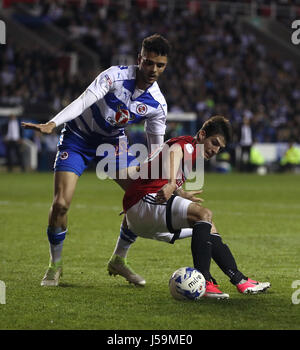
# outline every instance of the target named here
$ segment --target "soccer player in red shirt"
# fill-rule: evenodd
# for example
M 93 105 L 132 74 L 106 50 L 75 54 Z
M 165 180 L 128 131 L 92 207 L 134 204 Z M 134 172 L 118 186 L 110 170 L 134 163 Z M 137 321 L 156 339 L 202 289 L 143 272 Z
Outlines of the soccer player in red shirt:
M 170 139 L 152 154 L 148 158 L 140 167 L 139 171 L 140 177 L 133 181 L 127 189 L 123 198 L 123 206 L 128 227 L 123 229 L 123 239 L 127 237 L 133 240 L 136 235 L 147 238 L 173 243 L 179 239 L 191 237 L 191 249 L 194 267 L 203 274 L 207 282 L 206 297 L 217 298 L 228 298 L 229 295 L 220 291 L 216 282 L 210 274 L 210 263 L 212 256 L 226 274 L 230 277 L 232 283 L 236 285 L 239 292 L 244 293 L 255 293 L 264 291 L 271 286 L 269 282 L 262 283 L 249 279 L 238 270 L 234 259 L 227 245 L 223 244 L 221 237 L 217 232 L 212 220 L 212 211 L 195 202 L 175 194 L 181 191 L 181 187 L 197 163 L 211 158 L 227 145 L 231 138 L 231 127 L 229 121 L 222 116 L 214 116 L 206 121 L 195 137 L 189 136 L 183 136 Z M 111 274 L 121 274 L 114 271 L 112 266 L 108 265 L 108 269 Z M 146 283 L 139 278 L 136 284 L 141 285 Z M 132 282 L 132 276 L 122 276 Z

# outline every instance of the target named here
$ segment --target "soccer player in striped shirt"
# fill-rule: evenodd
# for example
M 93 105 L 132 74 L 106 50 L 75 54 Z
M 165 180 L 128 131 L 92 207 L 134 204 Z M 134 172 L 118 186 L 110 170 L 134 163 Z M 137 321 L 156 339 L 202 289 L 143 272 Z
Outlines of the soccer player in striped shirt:
M 124 127 L 131 124 L 145 122 L 145 129 L 149 148 L 152 145 L 159 145 L 163 143 L 166 125 L 167 104 L 156 82 L 167 66 L 170 47 L 169 42 L 158 33 L 143 39 L 141 51 L 138 56 L 138 64 L 129 66 L 113 66 L 99 74 L 96 78 L 79 97 L 48 122 L 44 124 L 23 123 L 23 127 L 37 130 L 46 134 L 52 133 L 55 128 L 64 124 L 58 145 L 58 150 L 54 166 L 54 194 L 53 201 L 50 211 L 47 232 L 50 248 L 50 264 L 41 283 L 44 286 L 57 286 L 62 273 L 62 249 L 67 229 L 67 214 L 79 177 L 94 159 L 100 160 L 102 157 L 96 157 L 96 151 L 99 145 L 108 144 L 118 147 L 125 144 L 123 151 L 128 152 L 128 145 Z M 130 171 L 129 164 L 135 169 L 135 158 L 129 153 L 126 158 L 118 157 L 112 157 L 109 161 L 115 165 L 118 173 Z M 125 190 L 130 179 L 125 176 L 118 176 L 114 180 Z

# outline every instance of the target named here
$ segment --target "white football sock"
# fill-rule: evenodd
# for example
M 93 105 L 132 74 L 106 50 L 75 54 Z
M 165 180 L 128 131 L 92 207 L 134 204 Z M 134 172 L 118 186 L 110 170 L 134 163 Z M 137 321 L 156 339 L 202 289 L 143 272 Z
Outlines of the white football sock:
M 58 244 L 54 245 L 54 244 L 49 243 L 50 257 L 52 263 L 56 263 L 60 261 L 62 258 L 63 241 Z
M 178 239 L 182 239 L 187 238 L 192 236 L 192 232 L 193 232 L 192 228 L 184 228 L 183 230 L 182 228 L 179 236 Z
M 132 243 L 129 242 L 125 240 L 120 237 L 119 236 L 113 254 L 113 255 L 117 255 L 122 257 L 125 258 L 127 257 L 128 251 Z

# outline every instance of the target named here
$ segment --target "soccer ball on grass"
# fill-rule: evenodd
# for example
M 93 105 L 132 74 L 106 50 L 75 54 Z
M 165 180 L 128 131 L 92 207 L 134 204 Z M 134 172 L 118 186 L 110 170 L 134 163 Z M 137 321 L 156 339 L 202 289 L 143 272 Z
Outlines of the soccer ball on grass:
M 206 288 L 206 281 L 203 275 L 199 271 L 194 268 L 190 267 L 181 267 L 173 273 L 169 281 L 169 286 L 170 292 L 173 297 L 178 300 L 197 300 L 201 298 L 205 294 Z

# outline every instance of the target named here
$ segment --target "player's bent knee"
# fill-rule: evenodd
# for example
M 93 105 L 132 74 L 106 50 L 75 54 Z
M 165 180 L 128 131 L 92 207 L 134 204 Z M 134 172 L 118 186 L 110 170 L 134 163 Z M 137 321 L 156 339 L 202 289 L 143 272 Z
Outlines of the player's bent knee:
M 205 208 L 200 205 L 196 203 L 193 203 L 189 206 L 188 211 L 188 222 L 189 220 L 191 226 L 195 223 L 199 221 L 203 221 L 212 222 L 212 217 L 213 215 L 211 210 L 207 208 Z
M 202 220 L 210 222 L 212 222 L 213 213 L 212 212 L 210 209 L 204 208 L 205 209 L 204 211 L 203 218 Z

